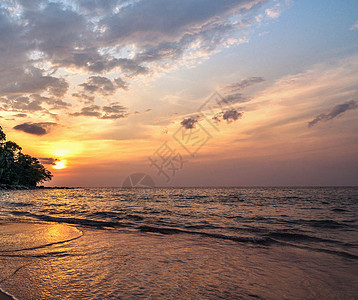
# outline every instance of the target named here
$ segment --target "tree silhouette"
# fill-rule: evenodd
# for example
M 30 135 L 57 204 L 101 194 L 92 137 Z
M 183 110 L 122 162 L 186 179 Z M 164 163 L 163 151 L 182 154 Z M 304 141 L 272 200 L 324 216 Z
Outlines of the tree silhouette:
M 22 153 L 22 148 L 14 142 L 10 141 L 6 141 L 6 135 L 3 131 L 0 125 L 0 184 L 21 185 L 31 187 L 35 187 L 39 183 L 52 179 L 53 175 L 40 163 L 38 159 Z

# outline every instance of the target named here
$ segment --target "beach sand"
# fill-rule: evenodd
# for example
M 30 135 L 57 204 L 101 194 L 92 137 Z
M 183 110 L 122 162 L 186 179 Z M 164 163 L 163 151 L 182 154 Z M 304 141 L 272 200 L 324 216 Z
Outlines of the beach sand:
M 290 247 L 258 245 L 193 236 L 184 234 L 168 235 L 111 229 L 107 230 L 79 227 L 53 223 L 9 223 L 1 225 L 0 243 L 1 247 L 0 266 L 0 287 L 19 299 L 105 299 L 127 298 L 132 299 L 144 298 L 161 299 L 173 298 L 178 299 L 216 298 L 273 299 L 287 298 L 294 299 L 312 298 L 319 299 L 354 299 L 358 291 L 358 266 L 356 261 L 323 253 L 318 253 Z

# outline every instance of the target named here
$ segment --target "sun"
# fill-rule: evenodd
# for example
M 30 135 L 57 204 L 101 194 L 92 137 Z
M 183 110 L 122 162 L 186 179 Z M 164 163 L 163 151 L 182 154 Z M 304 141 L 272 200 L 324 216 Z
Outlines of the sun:
M 54 166 L 52 167 L 55 169 L 63 169 L 67 167 L 66 162 L 65 160 L 59 160 L 57 161 L 56 161 Z

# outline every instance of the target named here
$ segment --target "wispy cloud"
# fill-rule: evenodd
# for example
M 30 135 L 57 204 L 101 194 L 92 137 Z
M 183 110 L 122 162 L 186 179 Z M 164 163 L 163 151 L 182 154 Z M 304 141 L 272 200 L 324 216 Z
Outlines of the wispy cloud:
M 317 131 L 306 130 L 308 122 L 311 121 L 313 126 L 341 115 L 344 109 L 354 109 L 355 105 L 352 100 L 357 99 L 358 91 L 357 87 L 358 73 L 358 55 L 348 57 L 314 65 L 299 73 L 284 76 L 272 83 L 268 83 L 264 89 L 251 94 L 252 100 L 244 105 L 245 116 L 241 127 L 246 138 L 260 142 L 270 143 L 278 139 L 297 137 L 306 138 L 310 135 L 323 134 L 328 138 L 334 135 L 335 137 L 351 135 L 356 130 L 354 126 L 350 129 L 344 127 L 346 123 L 336 121 L 330 134 L 326 134 L 324 126 L 317 126 Z M 318 117 L 322 111 L 324 116 Z M 349 117 L 356 119 L 354 114 Z M 311 112 L 315 112 L 313 118 Z
M 97 105 L 92 105 L 83 107 L 80 112 L 71 113 L 72 116 L 77 116 L 95 117 L 99 119 L 111 119 L 113 120 L 118 119 L 125 118 L 129 116 L 128 110 L 129 109 L 117 103 L 112 103 L 109 105 L 101 107 Z
M 265 10 L 266 15 L 270 18 L 275 19 L 279 17 L 282 11 L 282 5 L 279 3 L 276 4 L 276 5 L 272 7 Z
M 222 100 L 223 104 L 230 104 L 243 103 L 247 102 L 251 100 L 251 97 L 245 96 L 241 91 L 245 89 L 257 84 L 261 83 L 265 81 L 265 79 L 261 77 L 246 77 L 248 78 L 244 78 L 239 81 L 223 87 L 221 90 L 225 95 L 224 99 Z
M 356 23 L 355 21 L 355 25 L 354 23 L 350 28 L 350 30 L 357 30 L 358 28 L 358 20 Z
M 311 127 L 318 123 L 322 121 L 326 121 L 331 120 L 349 110 L 357 109 L 358 107 L 357 103 L 353 100 L 334 106 L 328 113 L 324 113 L 317 116 L 311 121 L 308 123 L 308 127 Z
M 225 97 L 223 101 L 223 102 L 228 103 L 243 103 L 251 100 L 250 99 L 250 98 L 245 96 L 241 93 L 233 93 L 235 94 L 230 94 L 226 96 Z
M 260 77 L 250 77 L 242 79 L 238 82 L 231 84 L 225 87 L 224 86 L 224 91 L 229 92 L 231 93 L 240 91 L 251 86 L 261 82 L 265 81 L 264 78 Z
M 87 106 L 82 108 L 80 112 L 71 113 L 72 116 L 82 116 L 95 117 L 99 117 L 103 114 L 100 111 L 100 107 L 96 105 L 90 105 L 92 106 Z
M 22 118 L 27 117 L 27 114 L 26 114 L 18 113 L 20 114 L 15 114 L 14 117 L 17 117 Z
M 119 103 L 112 103 L 111 105 L 107 106 L 103 106 L 102 109 L 104 113 L 101 118 L 104 119 L 120 119 L 128 117 L 129 113 L 128 112 L 128 108 L 118 104 Z

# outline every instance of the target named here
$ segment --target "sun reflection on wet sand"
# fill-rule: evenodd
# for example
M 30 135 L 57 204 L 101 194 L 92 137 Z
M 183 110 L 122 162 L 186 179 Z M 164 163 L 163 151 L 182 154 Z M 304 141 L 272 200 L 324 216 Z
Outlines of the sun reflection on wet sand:
M 83 234 L 77 228 L 61 224 L 51 223 L 47 224 L 43 223 L 4 223 L 0 225 L 1 230 L 0 235 L 0 246 L 1 252 L 19 251 L 23 249 L 32 249 L 44 247 L 50 245 L 67 241 L 81 236 Z
M 342 266 L 342 260 L 328 254 L 313 254 L 301 249 L 272 246 L 243 245 L 232 241 L 218 241 L 214 239 L 183 235 L 172 236 L 149 233 L 138 233 L 116 230 L 101 230 L 84 228 L 85 234 L 80 238 L 67 243 L 58 243 L 47 247 L 18 252 L 19 256 L 11 258 L 12 264 L 6 264 L 0 259 L 2 274 L 9 274 L 9 268 L 16 269 L 19 265 L 25 265 L 18 272 L 3 282 L 1 286 L 12 292 L 21 299 L 46 299 L 73 298 L 90 299 L 123 297 L 124 298 L 186 299 L 191 298 L 258 298 L 273 299 L 278 297 L 305 298 L 313 295 L 317 298 L 325 298 L 334 295 L 341 298 L 353 298 L 354 292 L 352 278 L 352 274 L 357 274 L 357 265 L 353 260 L 349 265 Z M 31 236 L 44 235 L 43 242 L 57 241 L 78 233 L 72 226 L 59 225 L 31 226 L 24 231 Z M 19 224 L 22 231 L 27 225 Z

